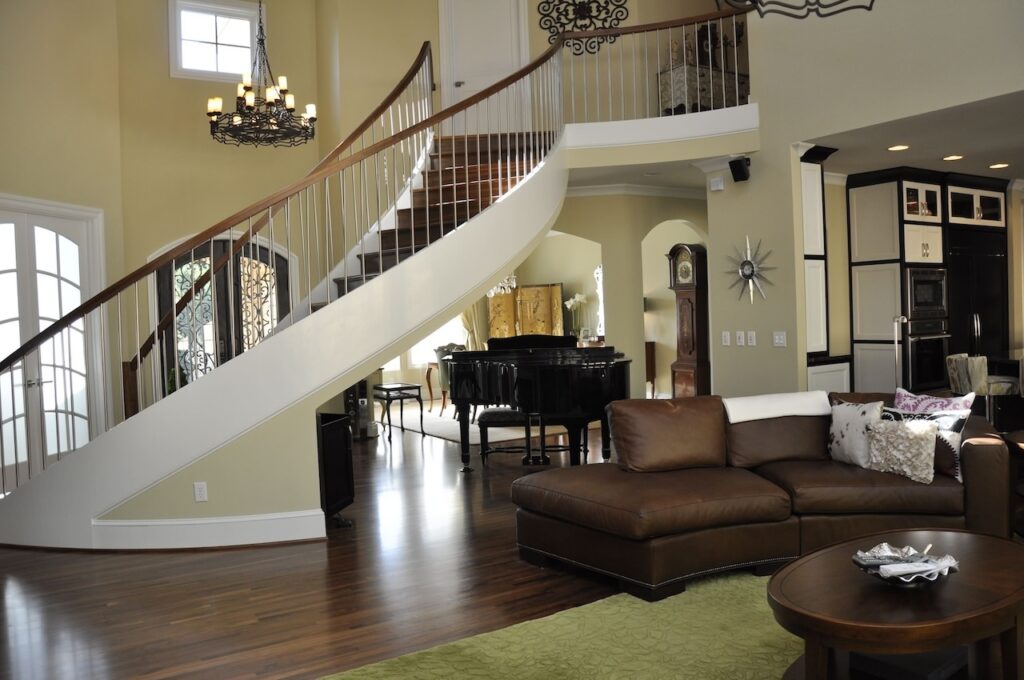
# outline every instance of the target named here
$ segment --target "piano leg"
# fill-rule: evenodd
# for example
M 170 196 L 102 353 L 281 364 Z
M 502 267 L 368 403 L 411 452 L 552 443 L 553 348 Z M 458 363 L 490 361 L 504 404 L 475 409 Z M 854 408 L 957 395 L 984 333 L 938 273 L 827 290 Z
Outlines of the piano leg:
M 602 448 L 602 456 L 605 462 L 611 459 L 611 446 L 609 425 L 606 413 L 602 415 L 600 420 L 601 426 Z
M 577 466 L 581 464 L 581 449 L 582 429 L 578 423 L 567 423 L 566 425 L 569 448 L 570 456 L 570 465 Z
M 463 465 L 461 472 L 466 473 L 474 471 L 469 465 L 470 461 L 470 428 L 469 417 L 470 413 L 468 404 L 455 404 L 456 414 L 459 422 L 460 436 L 461 458 Z

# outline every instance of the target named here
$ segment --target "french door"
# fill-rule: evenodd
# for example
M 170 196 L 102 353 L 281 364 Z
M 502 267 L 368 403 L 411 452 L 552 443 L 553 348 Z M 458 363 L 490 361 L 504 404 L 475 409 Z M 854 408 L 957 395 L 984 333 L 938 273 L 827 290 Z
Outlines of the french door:
M 199 378 L 235 356 L 250 349 L 270 335 L 278 322 L 289 314 L 289 258 L 261 244 L 247 244 L 207 282 L 182 304 L 182 299 L 211 268 L 211 262 L 221 260 L 233 243 L 227 240 L 215 240 L 192 251 L 190 256 L 164 265 L 157 273 L 157 306 L 159 317 L 163 318 L 175 309 L 174 321 L 161 338 L 164 394 L 169 393 Z
M 90 382 L 102 383 L 100 372 L 92 369 L 94 357 L 85 322 L 79 320 L 41 345 L 10 371 L 0 375 L 0 452 L 4 477 L 3 490 L 18 486 L 6 477 L 26 478 L 46 466 L 49 461 L 88 442 L 97 429 L 90 424 L 96 414 L 98 394 Z M 0 357 L 6 357 L 27 341 L 81 304 L 87 271 L 86 230 L 83 221 L 20 212 L 0 211 Z

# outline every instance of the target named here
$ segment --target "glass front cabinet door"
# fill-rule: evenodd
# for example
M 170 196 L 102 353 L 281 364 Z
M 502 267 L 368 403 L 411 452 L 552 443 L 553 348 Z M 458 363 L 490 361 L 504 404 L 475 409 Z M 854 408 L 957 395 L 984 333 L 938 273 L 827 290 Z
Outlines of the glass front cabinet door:
M 942 218 L 940 204 L 941 188 L 937 185 L 903 181 L 903 213 L 904 221 L 914 222 L 941 223 Z
M 949 223 L 971 225 L 1005 227 L 1005 197 L 1003 193 L 993 191 L 955 187 L 951 186 L 948 190 L 949 210 Z

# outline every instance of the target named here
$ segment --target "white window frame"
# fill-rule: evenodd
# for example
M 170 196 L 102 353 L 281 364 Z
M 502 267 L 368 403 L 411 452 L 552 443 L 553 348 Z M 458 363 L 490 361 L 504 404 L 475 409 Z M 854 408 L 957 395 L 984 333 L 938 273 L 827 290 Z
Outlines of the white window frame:
M 244 0 L 168 0 L 169 26 L 169 61 L 171 77 L 218 82 L 229 82 L 236 83 L 241 81 L 241 73 L 218 72 L 184 68 L 181 64 L 181 41 L 180 16 L 182 11 L 192 11 L 210 14 L 216 14 L 244 19 L 250 21 L 250 57 L 254 56 L 256 48 L 256 39 L 258 19 L 258 5 Z

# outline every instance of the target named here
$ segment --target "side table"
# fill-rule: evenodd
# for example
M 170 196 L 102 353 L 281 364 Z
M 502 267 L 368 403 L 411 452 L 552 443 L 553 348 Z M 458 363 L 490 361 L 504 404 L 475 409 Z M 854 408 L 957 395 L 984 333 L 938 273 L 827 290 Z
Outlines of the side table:
M 420 424 L 421 434 L 425 434 L 423 427 L 423 405 L 421 395 L 421 388 L 420 384 L 402 383 L 384 383 L 373 386 L 373 396 L 376 401 L 381 401 L 383 408 L 380 424 L 384 425 L 385 413 L 387 418 L 388 439 L 390 443 L 393 429 L 390 408 L 393 401 L 400 401 L 400 429 L 404 430 L 404 400 L 414 399 L 418 402 L 420 409 Z
M 1018 534 L 1024 537 L 1024 480 L 1022 476 L 1024 472 L 1024 429 L 1003 435 L 1011 456 L 1010 463 L 1010 476 L 1012 511 L 1012 528 Z

